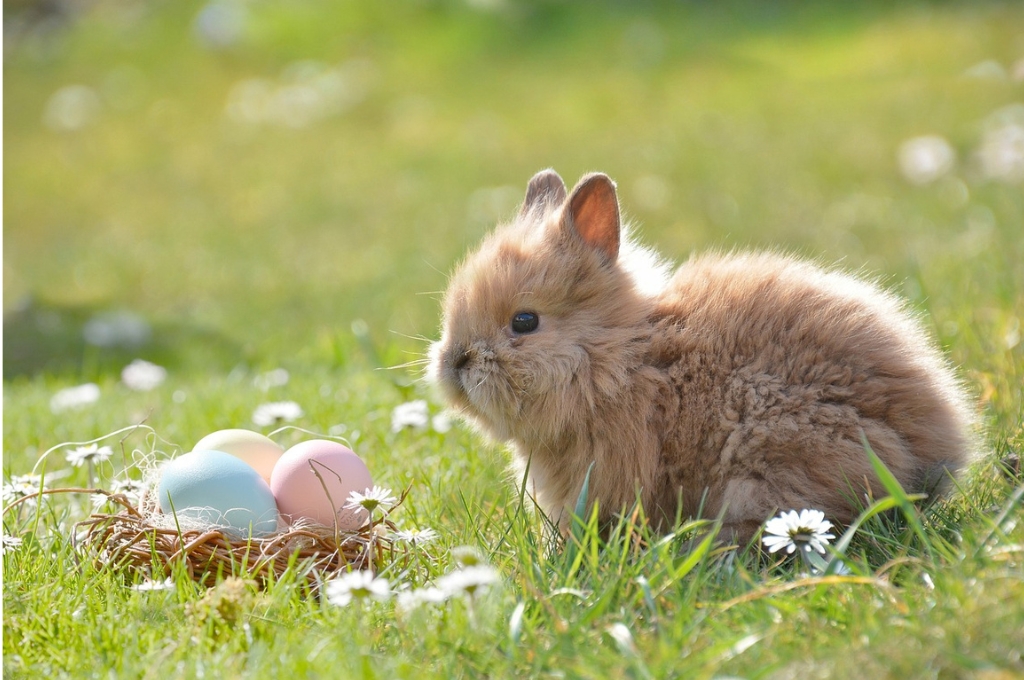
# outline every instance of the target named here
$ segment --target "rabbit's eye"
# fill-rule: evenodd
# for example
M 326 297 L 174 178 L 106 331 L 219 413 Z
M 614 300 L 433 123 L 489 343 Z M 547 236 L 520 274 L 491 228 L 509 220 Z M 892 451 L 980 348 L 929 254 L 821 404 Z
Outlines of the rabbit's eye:
M 539 316 L 531 312 L 518 312 L 512 317 L 511 325 L 512 331 L 518 334 L 530 333 L 536 330 L 539 324 Z

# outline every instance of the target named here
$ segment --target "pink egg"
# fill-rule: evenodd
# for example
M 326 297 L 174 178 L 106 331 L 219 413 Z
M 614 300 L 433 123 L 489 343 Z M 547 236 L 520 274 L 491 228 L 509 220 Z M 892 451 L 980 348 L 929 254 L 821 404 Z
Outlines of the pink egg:
M 350 449 L 336 442 L 324 440 L 311 440 L 296 445 L 286 451 L 276 463 L 271 473 L 270 486 L 282 515 L 292 523 L 303 518 L 332 528 L 337 520 L 338 529 L 355 530 L 362 526 L 367 519 L 366 512 L 343 508 L 351 491 L 364 493 L 373 486 L 371 475 L 362 460 Z

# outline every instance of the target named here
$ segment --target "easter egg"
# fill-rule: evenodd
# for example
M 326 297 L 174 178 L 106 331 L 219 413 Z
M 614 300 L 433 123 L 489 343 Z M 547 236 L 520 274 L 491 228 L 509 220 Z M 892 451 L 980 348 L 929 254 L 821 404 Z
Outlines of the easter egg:
M 368 468 L 352 450 L 336 442 L 324 440 L 310 440 L 289 448 L 278 461 L 272 472 L 270 485 L 283 516 L 293 522 L 303 519 L 334 528 L 336 520 L 339 529 L 354 530 L 362 526 L 368 518 L 364 510 L 343 509 L 352 490 L 363 493 L 373 485 Z
M 227 532 L 241 537 L 258 536 L 274 532 L 277 528 L 278 512 L 275 499 L 268 485 L 255 469 L 233 455 L 215 450 L 192 451 L 170 460 L 162 468 L 158 491 L 161 511 L 220 528 Z
M 284 451 L 282 447 L 269 438 L 259 433 L 243 429 L 225 429 L 206 435 L 194 446 L 193 451 L 205 451 L 212 450 L 226 452 L 242 460 L 251 466 L 269 483 L 271 472 L 274 466 Z

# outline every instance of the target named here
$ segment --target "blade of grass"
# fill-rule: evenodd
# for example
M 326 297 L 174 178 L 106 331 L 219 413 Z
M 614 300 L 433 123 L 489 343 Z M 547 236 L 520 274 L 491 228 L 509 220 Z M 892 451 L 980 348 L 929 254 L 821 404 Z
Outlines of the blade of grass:
M 696 546 L 679 565 L 674 568 L 664 583 L 659 586 L 657 593 L 657 597 L 661 597 L 674 583 L 687 576 L 707 555 L 717 536 L 717 531 L 711 530 Z
M 577 499 L 574 511 L 576 518 L 582 519 L 585 515 L 589 492 L 589 486 L 592 472 L 596 462 L 596 460 L 589 465 L 584 481 Z
M 990 531 L 979 544 L 974 553 L 974 557 L 979 557 L 981 553 L 986 547 L 997 535 L 1003 536 L 1003 526 L 1014 510 L 1021 502 L 1024 497 L 1024 484 L 1017 487 L 1002 509 L 997 517 L 993 521 L 983 517 L 984 521 L 990 525 Z
M 925 498 L 924 494 L 911 496 L 907 494 L 900 483 L 877 454 L 872 449 L 865 435 L 862 431 L 861 436 L 864 449 L 875 472 L 881 483 L 890 496 L 896 499 L 897 504 L 915 534 L 921 542 L 930 560 L 934 562 L 934 552 L 930 541 L 927 536 L 919 515 L 913 501 Z

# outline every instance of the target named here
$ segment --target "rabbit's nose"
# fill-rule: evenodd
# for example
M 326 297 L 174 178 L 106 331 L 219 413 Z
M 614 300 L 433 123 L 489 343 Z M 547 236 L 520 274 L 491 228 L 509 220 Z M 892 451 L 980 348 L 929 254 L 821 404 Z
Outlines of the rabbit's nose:
M 467 349 L 459 347 L 452 349 L 450 363 L 456 371 L 461 369 L 467 365 L 471 359 L 471 352 Z

